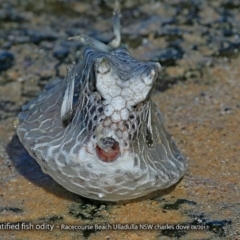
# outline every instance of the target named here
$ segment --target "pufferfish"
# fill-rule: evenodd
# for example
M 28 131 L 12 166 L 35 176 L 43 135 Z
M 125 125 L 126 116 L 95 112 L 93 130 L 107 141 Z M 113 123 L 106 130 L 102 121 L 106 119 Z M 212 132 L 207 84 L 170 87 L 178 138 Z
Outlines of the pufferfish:
M 160 67 L 160 63 L 139 61 L 131 56 L 126 46 L 121 44 L 120 25 L 120 9 L 117 0 L 113 16 L 113 26 L 115 38 L 107 45 L 85 35 L 76 36 L 71 39 L 82 41 L 83 46 L 81 58 L 69 67 L 66 78 L 48 84 L 39 96 L 22 107 L 22 111 L 18 116 L 17 134 L 22 144 L 41 167 L 43 172 L 49 175 L 62 186 L 70 191 L 85 197 L 98 200 L 113 201 L 132 199 L 145 195 L 156 190 L 167 188 L 176 183 L 184 174 L 186 170 L 186 162 L 184 157 L 178 149 L 174 141 L 164 126 L 160 111 L 152 101 L 151 96 Z

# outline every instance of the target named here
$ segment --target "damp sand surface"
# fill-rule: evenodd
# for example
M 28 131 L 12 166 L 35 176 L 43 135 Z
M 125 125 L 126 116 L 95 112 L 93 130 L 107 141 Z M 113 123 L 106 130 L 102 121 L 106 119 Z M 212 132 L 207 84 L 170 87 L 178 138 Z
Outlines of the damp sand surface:
M 73 2 L 34 4 L 30 1 L 22 1 L 21 5 L 15 1 L 2 1 L 0 15 L 0 59 L 1 63 L 0 72 L 0 231 L 1 239 L 102 239 L 111 240 L 128 239 L 132 240 L 149 239 L 240 239 L 240 161 L 239 157 L 240 147 L 240 58 L 238 54 L 240 44 L 237 38 L 239 15 L 235 1 L 216 1 L 212 3 L 205 1 L 190 2 L 186 1 L 173 1 L 169 3 L 149 4 L 144 1 L 125 3 L 122 10 L 123 40 L 129 45 L 130 51 L 136 58 L 152 61 L 159 61 L 163 66 L 153 96 L 154 101 L 162 112 L 166 126 L 187 159 L 188 168 L 186 173 L 179 183 L 163 191 L 158 191 L 144 197 L 130 201 L 111 203 L 89 200 L 67 191 L 42 172 L 39 166 L 27 153 L 17 138 L 12 123 L 25 102 L 38 95 L 45 84 L 55 77 L 60 78 L 66 74 L 66 67 L 79 56 L 80 46 L 78 42 L 69 43 L 66 37 L 82 32 L 106 42 L 111 38 L 111 5 L 98 5 L 95 1 L 92 8 L 88 2 Z M 5 230 L 9 224 L 16 230 Z

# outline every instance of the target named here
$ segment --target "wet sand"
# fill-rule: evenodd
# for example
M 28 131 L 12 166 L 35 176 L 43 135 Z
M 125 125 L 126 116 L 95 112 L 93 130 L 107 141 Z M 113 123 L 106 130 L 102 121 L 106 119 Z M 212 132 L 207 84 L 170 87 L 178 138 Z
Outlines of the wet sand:
M 198 12 L 194 12 L 195 5 L 182 6 L 177 0 L 170 4 L 152 5 L 142 3 L 137 6 L 125 6 L 122 14 L 129 17 L 123 21 L 124 38 L 130 46 L 130 50 L 135 57 L 145 60 L 160 61 L 163 66 L 153 97 L 154 101 L 162 112 L 166 126 L 187 159 L 188 168 L 186 174 L 179 183 L 168 189 L 155 192 L 149 195 L 132 201 L 109 203 L 86 199 L 67 191 L 42 172 L 39 166 L 27 153 L 16 136 L 12 123 L 21 107 L 26 101 L 39 94 L 43 86 L 52 77 L 63 77 L 68 65 L 77 55 L 78 43 L 66 47 L 66 24 L 73 35 L 79 27 L 82 31 L 89 22 L 92 28 L 85 31 L 101 39 L 108 39 L 111 32 L 111 24 L 106 20 L 100 7 L 94 4 L 96 11 L 90 10 L 81 23 L 77 23 L 77 16 L 84 13 L 90 6 L 86 3 L 69 5 L 66 11 L 61 10 L 62 5 L 48 7 L 48 12 L 42 7 L 43 13 L 39 15 L 25 7 L 11 3 L 10 20 L 6 21 L 0 13 L 0 24 L 3 28 L 0 33 L 4 38 L 1 42 L 2 50 L 13 53 L 15 63 L 0 72 L 0 99 L 1 103 L 0 136 L 0 229 L 1 239 L 104 239 L 108 240 L 129 239 L 133 240 L 148 239 L 240 239 L 240 161 L 239 157 L 240 147 L 240 60 L 237 42 L 233 39 L 235 35 L 225 36 L 218 24 L 219 19 L 227 16 L 226 12 L 231 13 L 236 22 L 227 19 L 224 26 L 231 23 L 232 27 L 227 30 L 237 31 L 238 13 L 235 6 L 231 8 L 223 0 L 209 6 L 205 1 L 198 1 L 202 7 Z M 44 32 L 46 19 L 49 21 L 50 34 L 38 43 L 31 41 Z M 21 230 L 2 230 L 8 222 L 19 224 Z M 196 24 L 197 20 L 192 24 L 188 24 L 190 14 L 200 17 L 202 24 Z M 22 35 L 16 29 L 36 29 L 35 34 Z M 235 42 L 230 49 L 222 47 L 219 40 Z M 202 33 L 211 22 L 212 28 L 207 38 Z M 66 227 L 76 226 L 88 228 L 84 230 L 67 230 Z M 24 230 L 22 223 L 33 224 L 33 230 Z M 106 18 L 111 19 L 111 9 L 105 5 Z M 167 27 L 162 23 L 178 18 L 176 22 Z M 56 29 L 58 16 L 68 21 L 62 21 Z M 14 36 L 15 43 L 9 38 L 9 32 Z M 132 15 L 136 17 L 128 27 Z M 208 45 L 210 37 L 214 47 Z M 146 39 L 136 44 L 138 38 Z M 25 20 L 19 21 L 20 16 L 24 16 Z M 4 46 L 9 42 L 13 44 L 9 47 Z M 164 48 L 171 49 L 167 52 L 163 52 Z M 71 15 L 74 7 L 76 15 Z M 95 17 L 100 22 L 93 23 Z M 196 50 L 192 49 L 193 45 L 197 45 Z M 177 14 L 177 8 L 183 10 Z M 153 16 L 160 20 L 155 22 Z M 201 228 L 196 231 L 191 228 Z M 163 27 L 160 31 L 158 24 Z M 176 30 L 169 31 L 170 27 Z M 54 227 L 51 232 L 50 225 Z

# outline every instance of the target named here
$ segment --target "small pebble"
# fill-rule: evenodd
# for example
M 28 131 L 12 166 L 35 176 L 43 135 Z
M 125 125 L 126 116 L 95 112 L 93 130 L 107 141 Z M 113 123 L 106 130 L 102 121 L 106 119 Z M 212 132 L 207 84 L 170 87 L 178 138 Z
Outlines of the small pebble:
M 0 72 L 3 71 L 7 70 L 8 69 L 13 65 L 14 61 L 14 57 L 13 53 L 12 53 L 8 51 L 1 51 L 0 49 Z
M 53 52 L 53 56 L 58 59 L 61 60 L 62 60 L 64 59 L 68 56 L 69 52 L 68 48 L 61 46 L 59 46 L 55 48 Z

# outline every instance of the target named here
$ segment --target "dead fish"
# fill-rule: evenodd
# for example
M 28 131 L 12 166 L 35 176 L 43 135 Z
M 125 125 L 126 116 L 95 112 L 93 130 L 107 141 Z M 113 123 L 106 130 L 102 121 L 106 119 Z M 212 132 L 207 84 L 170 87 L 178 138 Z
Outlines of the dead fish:
M 66 78 L 47 85 L 39 96 L 22 107 L 22 111 L 18 116 L 18 123 L 16 130 L 18 137 L 31 156 L 36 160 L 41 167 L 43 172 L 50 175 L 55 181 L 70 191 L 85 197 L 98 200 L 115 201 L 137 198 L 156 190 L 167 188 L 177 182 L 184 174 L 186 170 L 186 161 L 170 135 L 164 127 L 161 114 L 151 99 L 152 93 L 160 67 L 160 63 L 138 61 L 131 56 L 126 46 L 121 44 L 120 23 L 120 7 L 116 0 L 113 18 L 114 39 L 107 45 L 85 35 L 74 37 L 72 39 L 81 41 L 84 45 L 82 55 L 77 64 L 73 64 L 69 67 Z

